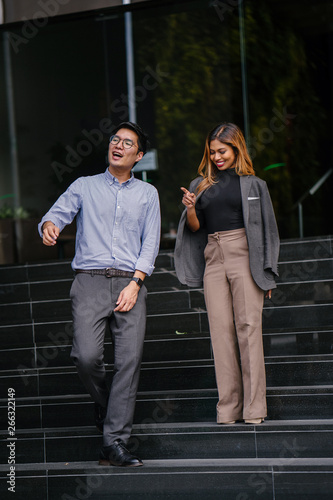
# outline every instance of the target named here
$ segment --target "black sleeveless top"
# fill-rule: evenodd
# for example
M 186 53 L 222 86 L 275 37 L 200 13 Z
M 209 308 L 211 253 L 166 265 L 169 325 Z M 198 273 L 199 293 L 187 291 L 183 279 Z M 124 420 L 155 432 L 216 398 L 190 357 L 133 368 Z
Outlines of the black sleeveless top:
M 243 228 L 244 226 L 240 185 L 240 178 L 234 169 L 228 169 L 223 171 L 219 171 L 215 180 L 218 182 L 204 191 L 196 204 L 196 211 L 198 219 L 200 223 L 200 227 L 205 227 L 209 235 L 219 231 L 226 231 Z

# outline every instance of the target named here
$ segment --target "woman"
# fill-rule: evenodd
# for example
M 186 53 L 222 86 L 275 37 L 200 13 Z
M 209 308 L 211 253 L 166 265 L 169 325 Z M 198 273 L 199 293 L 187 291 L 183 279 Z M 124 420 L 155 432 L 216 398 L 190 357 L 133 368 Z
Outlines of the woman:
M 235 124 L 223 123 L 210 132 L 206 140 L 204 155 L 198 170 L 199 176 L 191 184 L 188 190 L 182 187 L 184 210 L 179 225 L 175 250 L 175 266 L 179 282 L 198 288 L 203 283 L 215 364 L 215 369 L 219 398 L 217 406 L 217 423 L 232 424 L 239 420 L 254 424 L 260 424 L 267 415 L 265 370 L 262 337 L 262 315 L 264 296 L 271 298 L 271 290 L 276 287 L 274 280 L 278 273 L 279 236 L 270 196 L 266 183 L 255 175 L 242 132 Z

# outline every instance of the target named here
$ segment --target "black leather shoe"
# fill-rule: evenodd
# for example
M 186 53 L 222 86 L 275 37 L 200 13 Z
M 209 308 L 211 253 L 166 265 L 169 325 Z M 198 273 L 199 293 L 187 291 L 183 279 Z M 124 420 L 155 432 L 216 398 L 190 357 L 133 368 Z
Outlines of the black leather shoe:
M 97 403 L 95 403 L 94 416 L 95 414 L 95 421 L 96 427 L 99 432 L 103 434 L 103 429 L 104 421 L 106 416 L 107 410 L 107 408 L 103 407 Z
M 137 467 L 143 465 L 142 461 L 137 457 L 133 456 L 125 447 L 121 440 L 116 440 L 113 445 L 107 446 L 102 448 L 100 452 L 99 465 L 108 465 L 128 467 Z

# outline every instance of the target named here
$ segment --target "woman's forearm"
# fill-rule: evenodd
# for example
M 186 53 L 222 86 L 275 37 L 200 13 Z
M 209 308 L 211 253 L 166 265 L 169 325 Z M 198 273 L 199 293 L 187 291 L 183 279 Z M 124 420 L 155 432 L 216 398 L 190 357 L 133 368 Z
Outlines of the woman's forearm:
M 193 207 L 187 207 L 187 225 L 192 232 L 196 232 L 200 227 L 200 224 L 196 214 L 196 211 L 194 205 Z

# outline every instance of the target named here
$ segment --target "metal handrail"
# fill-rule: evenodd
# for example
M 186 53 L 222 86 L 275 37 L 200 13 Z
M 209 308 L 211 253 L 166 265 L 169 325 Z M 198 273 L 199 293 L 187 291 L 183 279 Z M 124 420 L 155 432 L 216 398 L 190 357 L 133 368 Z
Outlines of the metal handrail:
M 302 203 L 306 197 L 310 194 L 310 195 L 314 195 L 315 193 L 333 172 L 333 168 L 330 168 L 312 187 L 305 192 L 293 206 L 292 209 L 298 207 L 299 225 L 300 238 L 304 238 L 303 223 L 303 210 Z

